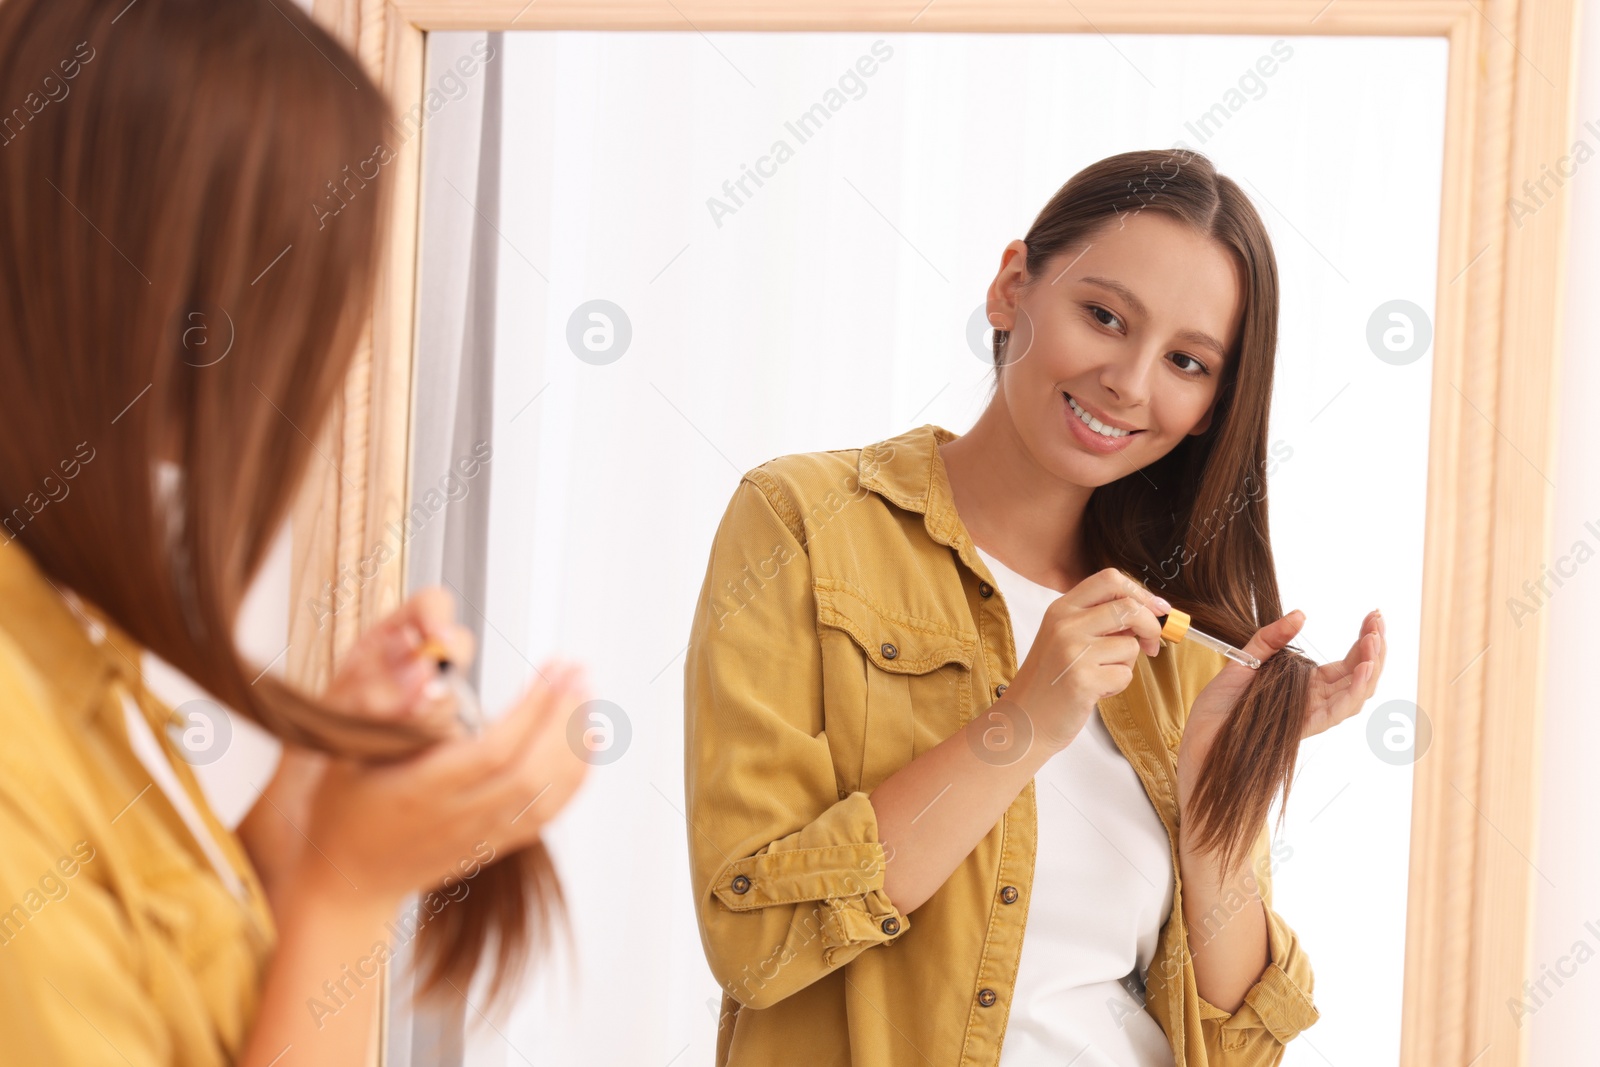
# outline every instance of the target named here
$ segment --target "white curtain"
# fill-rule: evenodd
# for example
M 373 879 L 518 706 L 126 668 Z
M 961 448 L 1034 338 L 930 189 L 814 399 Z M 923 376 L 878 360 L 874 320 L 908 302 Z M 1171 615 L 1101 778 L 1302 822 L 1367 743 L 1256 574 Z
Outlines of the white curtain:
M 500 33 L 430 34 L 427 40 L 427 93 L 417 118 L 401 117 L 397 136 L 422 135 L 429 162 L 423 177 L 418 282 L 420 298 L 412 432 L 411 509 L 405 521 L 408 590 L 441 583 L 456 596 L 459 620 L 475 629 L 480 648 L 485 638 L 482 605 L 487 590 L 486 551 L 492 462 L 481 462 L 482 444 L 492 441 L 498 251 L 495 220 L 499 210 L 501 112 Z M 391 991 L 387 1043 L 388 1067 L 455 1067 L 463 1062 L 462 1027 L 467 1005 L 452 998 L 449 1010 L 411 1010 L 410 941 L 401 946 Z M 481 658 L 470 669 L 474 686 L 479 680 Z

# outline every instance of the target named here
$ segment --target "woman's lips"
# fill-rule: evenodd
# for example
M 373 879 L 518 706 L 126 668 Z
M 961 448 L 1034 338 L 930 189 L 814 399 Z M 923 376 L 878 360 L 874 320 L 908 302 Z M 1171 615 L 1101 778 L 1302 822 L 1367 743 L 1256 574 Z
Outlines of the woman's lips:
M 1128 446 L 1142 431 L 1131 431 L 1122 437 L 1109 437 L 1096 432 L 1082 420 L 1073 408 L 1066 393 L 1061 393 L 1062 410 L 1069 424 L 1069 429 L 1077 440 L 1085 447 L 1099 454 L 1109 454 L 1117 452 Z

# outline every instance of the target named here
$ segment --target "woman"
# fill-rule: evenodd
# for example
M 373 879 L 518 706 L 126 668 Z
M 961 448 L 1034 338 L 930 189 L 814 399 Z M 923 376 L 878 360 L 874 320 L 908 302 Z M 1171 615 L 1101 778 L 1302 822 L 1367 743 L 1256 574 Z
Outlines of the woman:
M 388 178 L 368 162 L 392 139 L 387 101 L 355 60 L 293 4 L 256 0 L 9 0 L 0 7 L 0 100 L 19 106 L 0 120 L 0 496 L 6 532 L 0 553 L 0 1025 L 6 1062 L 145 1065 L 363 1064 L 374 1019 L 377 968 L 412 935 L 431 990 L 455 1002 L 486 953 L 500 990 L 559 898 L 539 832 L 582 781 L 584 765 L 564 743 L 563 718 L 585 693 L 574 669 L 547 664 L 543 678 L 476 740 L 460 733 L 425 640 L 464 661 L 472 644 L 442 590 L 420 593 L 351 648 L 329 690 L 313 698 L 242 660 L 232 640 L 241 599 L 285 518 L 308 462 L 331 462 L 311 444 L 343 384 L 372 294 Z M 289 745 L 284 764 L 235 837 L 217 820 L 166 730 L 171 712 L 144 688 L 137 664 L 147 648 Z M 322 205 L 337 181 L 343 206 L 334 218 Z M 426 907 L 401 916 L 399 903 L 420 891 Z
M 1267 804 L 1290 781 L 1297 742 L 1353 715 L 1372 693 L 1383 664 L 1382 619 L 1373 611 L 1345 659 L 1316 668 L 1288 647 L 1305 616 L 1281 614 L 1262 485 L 1278 308 L 1276 265 L 1263 224 L 1238 187 L 1197 154 L 1155 150 L 1114 156 L 1083 170 L 1057 192 L 1023 240 L 1009 243 L 988 294 L 998 383 L 989 405 L 965 436 L 929 424 L 861 449 L 787 455 L 745 474 L 716 533 L 686 661 L 686 778 L 692 873 L 704 948 L 724 992 L 717 1065 L 789 1063 L 1252 1067 L 1279 1062 L 1286 1042 L 1316 1020 L 1311 966 L 1292 929 L 1271 909 Z M 1257 672 L 1187 642 L 1163 642 L 1161 617 L 1173 608 L 1264 661 Z

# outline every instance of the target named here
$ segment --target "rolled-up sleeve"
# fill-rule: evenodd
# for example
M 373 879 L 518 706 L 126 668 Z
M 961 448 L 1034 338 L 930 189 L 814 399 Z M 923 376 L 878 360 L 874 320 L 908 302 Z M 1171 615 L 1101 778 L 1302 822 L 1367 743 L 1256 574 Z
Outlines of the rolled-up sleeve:
M 1210 1067 L 1275 1067 L 1284 1057 L 1286 1044 L 1320 1019 L 1312 999 L 1314 978 L 1310 961 L 1291 926 L 1271 907 L 1271 867 L 1258 850 L 1255 869 L 1260 872 L 1259 886 L 1268 928 L 1269 962 L 1238 1008 L 1230 1014 L 1200 997 L 1199 1008 L 1203 1038 Z
M 805 987 L 870 947 L 901 936 L 911 925 L 882 892 L 885 858 L 874 809 L 864 791 L 840 796 L 824 723 L 821 655 L 811 574 L 797 511 L 770 476 L 758 468 L 740 481 L 716 532 L 692 627 L 685 668 L 685 792 L 691 874 L 701 937 L 710 968 L 725 991 L 743 1006 L 761 1009 Z

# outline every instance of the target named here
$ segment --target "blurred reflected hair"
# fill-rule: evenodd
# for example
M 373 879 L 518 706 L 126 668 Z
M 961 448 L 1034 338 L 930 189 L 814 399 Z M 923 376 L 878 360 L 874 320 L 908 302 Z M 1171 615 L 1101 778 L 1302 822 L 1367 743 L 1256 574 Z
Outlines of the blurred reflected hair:
M 78 594 L 221 701 L 289 743 L 368 761 L 403 757 L 437 740 L 406 723 L 369 721 L 339 711 L 243 661 L 233 637 L 242 599 L 288 514 L 309 462 L 332 462 L 312 445 L 339 398 L 372 299 L 390 194 L 388 173 L 369 164 L 393 129 L 390 104 L 357 60 L 294 3 L 253 0 L 8 0 L 0 6 L 0 318 L 0 489 L 6 537 L 23 545 L 52 582 Z M 505 995 L 565 907 L 551 858 L 539 843 L 483 868 L 468 896 L 431 919 L 417 939 L 418 996 L 445 996 L 446 981 L 465 990 L 481 959 L 492 955 L 494 994 Z M 94 458 L 77 469 L 68 499 L 38 504 L 59 466 L 86 443 Z
M 1195 627 L 1242 648 L 1259 628 L 1283 616 L 1269 533 L 1266 482 L 1268 429 L 1278 331 L 1279 277 L 1271 242 L 1260 216 L 1236 182 L 1218 173 L 1207 156 L 1184 149 L 1132 151 L 1104 158 L 1073 175 L 1040 211 L 1025 237 L 1028 288 L 1059 273 L 1056 257 L 1081 254 L 1081 246 L 1140 211 L 1162 212 L 1225 246 L 1242 274 L 1244 307 L 1241 333 L 1228 357 L 1208 430 L 1185 439 L 1160 460 L 1094 490 L 1087 505 L 1084 528 L 1089 571 L 1115 566 L 1191 615 Z M 1301 737 L 1303 712 L 1315 664 L 1291 644 L 1262 664 L 1214 740 L 1192 796 L 1193 846 L 1217 853 L 1226 870 L 1263 830 L 1275 795 L 1287 802 Z M 994 331 L 996 382 L 1003 373 L 1010 331 Z

